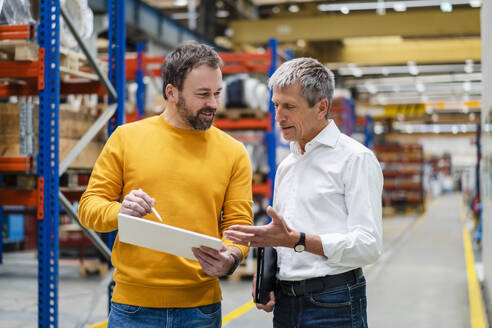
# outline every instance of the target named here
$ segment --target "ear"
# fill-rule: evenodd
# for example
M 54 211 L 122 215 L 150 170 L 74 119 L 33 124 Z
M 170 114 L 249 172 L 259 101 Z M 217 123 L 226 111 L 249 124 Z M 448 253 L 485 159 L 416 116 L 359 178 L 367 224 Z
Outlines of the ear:
M 177 103 L 179 99 L 179 93 L 178 89 L 171 84 L 167 84 L 165 88 L 165 93 L 167 97 L 168 101 L 172 102 Z
M 328 100 L 327 98 L 323 98 L 318 102 L 318 106 L 317 111 L 318 109 L 318 115 L 320 119 L 323 118 L 325 118 L 327 113 L 329 110 L 329 105 Z

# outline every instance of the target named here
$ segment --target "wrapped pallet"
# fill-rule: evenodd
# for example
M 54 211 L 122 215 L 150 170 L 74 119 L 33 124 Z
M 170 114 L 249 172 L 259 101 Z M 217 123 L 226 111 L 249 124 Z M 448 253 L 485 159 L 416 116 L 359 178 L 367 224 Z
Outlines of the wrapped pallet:
M 0 156 L 19 156 L 32 155 L 37 153 L 38 145 L 37 137 L 38 123 L 38 111 L 37 106 L 32 106 L 32 132 L 25 128 L 29 125 L 29 114 L 25 113 L 24 108 L 29 108 L 22 103 L 0 103 Z M 62 161 L 85 133 L 92 125 L 97 120 L 98 116 L 90 111 L 85 110 L 81 110 L 77 112 L 65 110 L 60 110 L 59 131 L 59 160 Z M 74 161 L 69 168 L 86 169 L 91 169 L 100 153 L 104 145 L 106 133 L 103 128 Z M 32 136 L 32 147 L 29 141 Z

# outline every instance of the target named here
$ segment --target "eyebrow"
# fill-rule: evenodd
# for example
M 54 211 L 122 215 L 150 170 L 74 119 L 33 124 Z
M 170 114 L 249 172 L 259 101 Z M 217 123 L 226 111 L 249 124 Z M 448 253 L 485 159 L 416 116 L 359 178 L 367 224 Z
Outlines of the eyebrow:
M 205 91 L 208 92 L 212 90 L 209 88 L 201 87 L 203 88 L 199 88 L 194 91 L 197 92 L 201 92 Z M 216 90 L 218 91 L 222 91 L 222 87 L 218 89 Z

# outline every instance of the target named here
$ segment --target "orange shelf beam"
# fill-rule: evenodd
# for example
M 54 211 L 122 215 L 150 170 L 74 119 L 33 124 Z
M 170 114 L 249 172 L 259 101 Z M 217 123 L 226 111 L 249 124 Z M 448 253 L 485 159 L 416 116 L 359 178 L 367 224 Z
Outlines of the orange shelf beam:
M 17 156 L 19 157 L 0 157 L 0 172 L 31 172 L 34 168 L 34 161 L 33 157 Z
M 25 39 L 30 40 L 34 39 L 34 25 L 30 24 L 23 24 L 21 25 L 0 25 L 0 40 Z
M 44 89 L 44 62 L 45 52 L 44 48 L 39 48 L 39 61 L 12 61 L 0 62 L 0 78 L 8 78 L 31 79 L 37 82 L 37 86 L 38 90 Z
M 214 120 L 214 126 L 220 129 L 225 130 L 243 130 L 247 129 L 262 130 L 270 132 L 271 128 L 270 123 L 270 116 L 266 116 L 268 117 L 262 119 L 248 118 L 244 118 L 236 120 L 226 119 L 223 118 Z
M 38 207 L 38 190 L 28 190 L 6 189 L 0 189 L 0 206 L 33 206 Z
M 270 198 L 271 196 L 271 182 L 269 179 L 266 183 L 262 184 L 253 184 L 252 187 L 252 191 L 253 195 L 261 195 L 265 197 L 266 198 Z

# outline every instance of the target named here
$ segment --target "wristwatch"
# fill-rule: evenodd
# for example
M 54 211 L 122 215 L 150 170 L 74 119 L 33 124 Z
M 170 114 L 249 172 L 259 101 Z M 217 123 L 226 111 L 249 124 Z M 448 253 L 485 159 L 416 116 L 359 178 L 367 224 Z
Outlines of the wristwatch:
M 227 274 L 228 275 L 232 275 L 235 271 L 239 265 L 240 263 L 240 261 L 238 257 L 233 253 L 231 253 L 232 256 L 234 260 L 234 263 Z
M 300 232 L 300 237 L 299 241 L 295 244 L 294 248 L 295 252 L 297 252 L 299 253 L 304 251 L 306 246 L 306 242 L 305 238 L 306 236 L 304 232 Z

